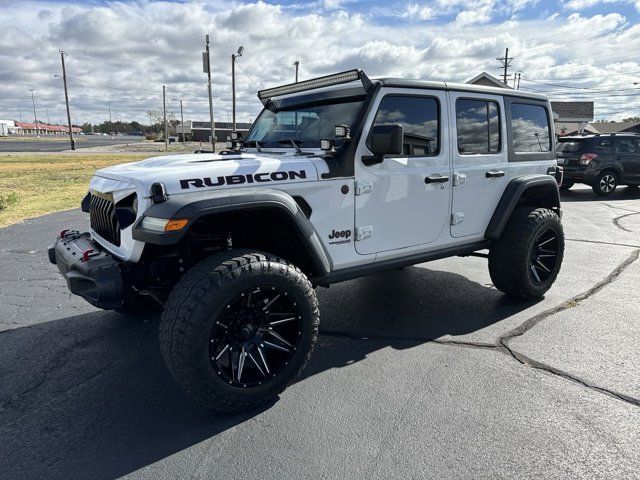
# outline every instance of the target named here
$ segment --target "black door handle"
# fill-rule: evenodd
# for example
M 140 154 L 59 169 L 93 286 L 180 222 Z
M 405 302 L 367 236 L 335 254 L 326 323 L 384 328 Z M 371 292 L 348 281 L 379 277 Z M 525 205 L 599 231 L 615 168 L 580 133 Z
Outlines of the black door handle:
M 450 177 L 437 174 L 436 175 L 432 175 L 425 178 L 425 180 L 424 180 L 426 184 L 433 183 L 443 183 L 448 181 Z
M 488 178 L 492 178 L 501 177 L 505 175 L 505 171 L 493 170 L 492 171 L 488 171 L 485 173 L 485 177 Z

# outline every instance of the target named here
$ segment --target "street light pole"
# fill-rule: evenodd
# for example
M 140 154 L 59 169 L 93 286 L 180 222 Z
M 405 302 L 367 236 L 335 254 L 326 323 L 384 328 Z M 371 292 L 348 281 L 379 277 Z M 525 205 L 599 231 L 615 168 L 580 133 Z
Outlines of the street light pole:
M 65 99 L 67 115 L 69 130 L 69 136 L 70 140 L 71 150 L 75 150 L 75 144 L 73 136 L 72 125 L 69 106 L 68 92 L 67 87 L 66 71 L 64 58 L 65 56 L 65 51 L 60 50 L 62 66 Z
M 236 58 L 242 56 L 243 51 L 243 47 L 241 45 L 238 49 L 236 54 L 231 54 L 232 72 L 232 130 L 235 131 L 236 129 L 236 96 L 235 73 L 235 68 Z
M 181 98 L 180 103 L 181 123 L 181 127 L 182 139 L 183 145 L 185 142 L 184 126 L 183 109 L 183 101 Z
M 37 118 L 35 103 L 34 96 L 34 89 L 30 89 L 31 94 L 32 98 L 33 109 L 34 115 L 34 121 L 36 133 L 36 135 L 39 139 L 39 134 Z
M 167 126 L 166 105 L 166 87 L 167 86 L 163 85 L 163 104 L 164 126 L 164 130 L 165 146 L 165 150 L 168 150 L 168 130 Z
M 209 37 L 208 33 L 205 38 L 206 38 L 206 49 L 203 53 L 203 64 L 204 70 L 207 74 L 208 78 L 208 91 L 209 109 L 210 115 L 211 137 L 212 152 L 216 153 L 215 152 L 215 127 L 213 113 L 212 93 L 211 80 L 210 55 Z
M 295 69 L 295 83 L 298 83 L 298 77 L 299 63 L 300 63 L 298 59 L 296 59 L 294 63 Z

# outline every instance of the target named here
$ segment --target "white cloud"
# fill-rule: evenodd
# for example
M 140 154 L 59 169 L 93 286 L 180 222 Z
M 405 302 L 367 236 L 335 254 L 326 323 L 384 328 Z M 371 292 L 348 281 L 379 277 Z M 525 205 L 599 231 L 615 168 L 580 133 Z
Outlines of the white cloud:
M 407 5 L 404 12 L 400 16 L 403 18 L 409 18 L 421 20 L 431 20 L 437 16 L 437 11 L 432 7 L 427 5 L 425 6 L 413 3 Z
M 633 53 L 640 50 L 640 25 L 627 27 L 626 19 L 618 13 L 590 16 L 567 12 L 538 19 L 495 21 L 496 8 L 521 9 L 524 0 L 462 0 L 402 3 L 399 11 L 408 18 L 430 21 L 407 22 L 391 15 L 381 19 L 369 13 L 349 13 L 350 2 L 321 4 L 310 10 L 260 3 L 243 4 L 230 0 L 184 3 L 143 0 L 137 3 L 117 2 L 96 5 L 86 3 L 26 2 L 11 4 L 0 10 L 0 79 L 3 89 L 0 99 L 0 118 L 17 118 L 19 106 L 25 119 L 32 119 L 29 88 L 35 88 L 37 105 L 42 115 L 48 108 L 52 122 L 64 118 L 64 103 L 60 79 L 59 47 L 69 52 L 67 63 L 72 113 L 82 121 L 104 121 L 110 100 L 114 119 L 146 121 L 146 111 L 161 106 L 162 84 L 169 86 L 169 108 L 177 112 L 177 100 L 184 93 L 185 118 L 207 119 L 206 78 L 200 66 L 205 32 L 211 34 L 215 117 L 225 122 L 230 111 L 230 56 L 240 44 L 246 47 L 237 72 L 239 119 L 255 118 L 261 107 L 255 95 L 257 89 L 293 81 L 293 60 L 301 59 L 301 79 L 356 67 L 365 69 L 369 75 L 464 81 L 483 70 L 498 75 L 497 57 L 508 47 L 515 58 L 512 68 L 523 72 L 524 77 L 563 85 L 585 77 L 584 85 L 593 88 L 615 88 L 636 82 L 640 61 Z M 596 112 L 629 107 L 629 113 L 640 113 L 640 97 L 614 97 L 597 99 Z M 539 89 L 546 87 L 522 82 L 523 86 Z M 547 89 L 564 95 L 567 89 Z M 608 35 L 624 27 L 625 33 Z

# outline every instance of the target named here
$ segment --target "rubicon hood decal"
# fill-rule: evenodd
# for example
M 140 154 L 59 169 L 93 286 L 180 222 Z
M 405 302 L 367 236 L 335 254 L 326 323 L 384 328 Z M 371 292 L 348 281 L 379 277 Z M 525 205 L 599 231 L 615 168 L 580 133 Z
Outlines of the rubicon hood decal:
M 305 170 L 291 170 L 287 171 L 264 172 L 260 173 L 239 175 L 241 174 L 212 177 L 180 179 L 180 183 L 181 189 L 199 188 L 220 186 L 227 185 L 234 185 L 260 183 L 275 181 L 281 181 L 301 179 L 306 179 L 307 175 Z

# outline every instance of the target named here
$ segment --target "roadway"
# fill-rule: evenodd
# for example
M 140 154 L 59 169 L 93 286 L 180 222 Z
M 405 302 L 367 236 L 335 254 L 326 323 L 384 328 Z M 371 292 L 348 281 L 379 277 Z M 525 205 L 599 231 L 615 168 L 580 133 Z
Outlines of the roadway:
M 0 152 L 60 152 L 70 149 L 70 142 L 68 136 L 60 136 L 58 137 L 50 137 L 38 139 L 31 137 L 4 137 L 0 138 Z M 81 149 L 91 147 L 105 146 L 130 143 L 136 143 L 144 140 L 144 136 L 132 136 L 128 135 L 118 136 L 103 136 L 85 135 L 77 137 L 76 148 Z

